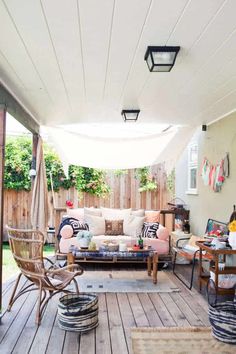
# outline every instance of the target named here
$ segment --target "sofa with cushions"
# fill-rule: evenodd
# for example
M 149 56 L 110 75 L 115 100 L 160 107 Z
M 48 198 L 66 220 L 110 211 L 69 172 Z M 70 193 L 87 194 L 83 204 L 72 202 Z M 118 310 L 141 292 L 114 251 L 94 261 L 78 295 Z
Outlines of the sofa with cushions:
M 88 230 L 93 234 L 92 241 L 96 242 L 97 250 L 104 241 L 122 241 L 126 243 L 127 247 L 133 246 L 136 243 L 138 243 L 138 236 L 141 234 L 144 241 L 144 245 L 151 246 L 161 255 L 165 255 L 169 253 L 169 233 L 168 229 L 160 224 L 160 211 L 146 211 L 143 209 L 138 210 L 105 208 L 84 208 L 72 209 L 67 209 L 67 214 L 63 219 L 58 235 L 60 239 L 59 246 L 59 251 L 62 253 L 68 253 L 71 245 L 79 246 L 76 236 L 79 230 Z

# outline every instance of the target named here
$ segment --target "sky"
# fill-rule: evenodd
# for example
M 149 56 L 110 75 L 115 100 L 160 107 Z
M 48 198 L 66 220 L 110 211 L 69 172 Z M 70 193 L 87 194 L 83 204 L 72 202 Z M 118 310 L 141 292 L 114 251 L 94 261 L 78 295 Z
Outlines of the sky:
M 22 125 L 8 113 L 7 112 L 6 127 L 6 134 L 9 135 L 18 135 L 22 134 L 31 133 Z

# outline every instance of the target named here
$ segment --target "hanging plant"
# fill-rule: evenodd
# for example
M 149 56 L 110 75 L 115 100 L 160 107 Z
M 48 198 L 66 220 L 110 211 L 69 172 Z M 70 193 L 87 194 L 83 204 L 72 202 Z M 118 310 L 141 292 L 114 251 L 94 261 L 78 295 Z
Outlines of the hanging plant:
M 93 194 L 99 197 L 105 197 L 109 192 L 110 194 L 110 188 L 106 182 L 105 178 L 106 174 L 105 171 L 97 169 L 82 167 L 76 167 L 76 169 L 74 169 L 74 173 L 76 176 L 76 184 L 75 184 L 78 191 L 79 192 L 84 192 L 88 193 Z
M 157 189 L 158 187 L 156 182 L 150 171 L 150 168 L 148 167 L 142 167 L 144 168 L 140 168 L 136 169 L 136 175 L 140 182 L 139 192 L 149 191 L 153 191 Z

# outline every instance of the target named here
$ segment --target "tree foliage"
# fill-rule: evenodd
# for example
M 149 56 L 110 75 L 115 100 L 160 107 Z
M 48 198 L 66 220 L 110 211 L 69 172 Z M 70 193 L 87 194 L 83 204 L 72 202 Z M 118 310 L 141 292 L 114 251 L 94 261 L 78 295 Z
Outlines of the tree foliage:
M 61 188 L 68 189 L 73 186 L 75 186 L 79 193 L 82 192 L 90 193 L 99 197 L 103 197 L 110 192 L 110 188 L 106 181 L 106 172 L 103 170 L 77 166 L 69 165 L 68 178 L 64 175 L 63 167 L 59 157 L 53 149 L 48 144 L 44 144 L 44 153 L 47 181 L 49 190 L 51 189 L 50 174 L 52 177 L 54 190 L 57 191 Z M 32 153 L 32 145 L 31 138 L 27 137 L 7 138 L 5 153 L 5 168 L 4 185 L 6 189 L 25 190 L 30 190 L 31 186 L 31 181 L 29 176 L 29 172 L 31 167 Z M 136 169 L 136 178 L 138 178 L 140 182 L 139 192 L 148 191 L 152 191 L 157 189 L 157 184 L 152 175 L 149 167 L 144 167 Z M 128 170 L 115 170 L 115 175 L 120 176 L 127 174 Z M 173 174 L 169 182 L 170 186 L 173 179 Z
M 68 190 L 70 187 L 75 186 L 79 192 L 85 192 L 93 194 L 100 197 L 105 195 L 110 192 L 110 188 L 106 182 L 106 175 L 105 171 L 96 169 L 76 166 L 69 166 L 68 179 L 64 173 L 62 164 L 57 154 L 48 144 L 44 144 L 44 152 L 45 164 L 48 188 L 50 191 L 51 187 L 50 174 L 52 177 L 54 190 L 57 191 L 61 187 Z M 29 173 L 31 167 L 32 153 L 32 143 L 30 137 L 18 137 L 16 138 L 10 138 L 7 140 L 5 154 L 5 166 L 4 187 L 8 189 L 22 190 L 30 190 L 31 184 Z
M 29 175 L 29 171 L 31 166 L 32 154 L 32 144 L 30 139 L 26 137 L 20 137 L 16 138 L 8 138 L 5 149 L 5 165 L 4 184 L 5 188 L 19 190 L 30 190 L 31 186 L 31 183 Z

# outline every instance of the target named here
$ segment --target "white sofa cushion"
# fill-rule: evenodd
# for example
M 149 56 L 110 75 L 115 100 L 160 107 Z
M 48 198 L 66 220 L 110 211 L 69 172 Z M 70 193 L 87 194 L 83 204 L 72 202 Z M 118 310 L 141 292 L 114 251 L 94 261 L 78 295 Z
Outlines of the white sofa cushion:
M 140 209 L 138 210 L 133 210 L 131 211 L 131 215 L 142 217 L 146 216 L 145 215 L 145 210 L 144 209 Z
M 102 235 L 100 234 L 105 234 L 105 218 L 101 216 L 97 216 L 86 214 L 85 215 L 85 221 L 89 226 L 89 230 L 92 234 L 93 236 Z
M 101 207 L 102 212 L 102 216 L 107 220 L 123 220 L 129 216 L 130 216 L 131 212 L 131 208 L 129 209 L 119 209 L 107 208 Z
M 84 220 L 84 208 L 74 208 L 76 209 L 67 208 L 67 214 L 65 214 L 69 217 L 72 217 L 79 220 L 79 221 L 83 222 Z
M 127 235 L 134 237 L 136 237 L 140 235 L 141 234 L 144 221 L 145 217 L 142 217 L 131 215 L 130 216 L 124 219 L 124 223 L 123 228 L 124 230 L 124 234 Z
M 102 210 L 99 208 L 89 207 L 91 208 L 85 207 L 84 208 L 84 212 L 85 216 L 87 214 L 97 216 L 102 216 Z

